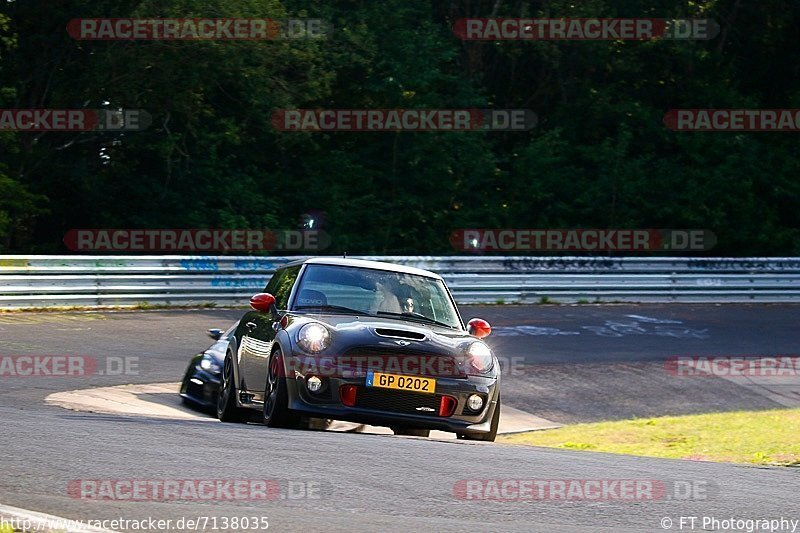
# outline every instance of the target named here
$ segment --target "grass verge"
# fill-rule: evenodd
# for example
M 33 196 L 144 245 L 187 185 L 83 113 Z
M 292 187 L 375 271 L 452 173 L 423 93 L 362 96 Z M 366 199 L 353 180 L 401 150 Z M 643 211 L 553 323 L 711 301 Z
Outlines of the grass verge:
M 800 409 L 780 409 L 763 411 L 742 411 L 570 425 L 557 429 L 525 433 L 498 437 L 498 442 L 626 454 L 654 457 L 785 466 L 800 466 Z

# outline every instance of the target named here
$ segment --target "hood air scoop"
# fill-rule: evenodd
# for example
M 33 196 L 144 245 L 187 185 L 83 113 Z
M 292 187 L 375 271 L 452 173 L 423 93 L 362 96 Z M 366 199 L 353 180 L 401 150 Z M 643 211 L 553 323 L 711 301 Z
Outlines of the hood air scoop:
M 375 333 L 380 336 L 386 337 L 406 339 L 415 340 L 424 340 L 425 336 L 424 334 L 412 331 L 396 329 L 382 328 L 376 328 Z

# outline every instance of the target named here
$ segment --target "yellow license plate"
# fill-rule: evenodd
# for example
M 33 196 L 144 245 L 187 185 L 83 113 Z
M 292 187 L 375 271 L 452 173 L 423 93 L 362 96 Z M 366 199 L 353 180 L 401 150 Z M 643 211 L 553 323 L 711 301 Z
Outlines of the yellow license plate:
M 435 394 L 436 381 L 435 379 L 412 376 L 389 374 L 370 371 L 367 375 L 366 384 L 369 387 L 374 387 L 417 392 L 431 394 Z

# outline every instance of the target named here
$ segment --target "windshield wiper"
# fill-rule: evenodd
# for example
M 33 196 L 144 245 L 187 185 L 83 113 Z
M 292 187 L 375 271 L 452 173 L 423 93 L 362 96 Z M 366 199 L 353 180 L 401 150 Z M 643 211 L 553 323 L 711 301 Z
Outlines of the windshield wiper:
M 365 312 L 343 306 L 324 304 L 326 305 L 314 305 L 296 306 L 294 310 L 300 310 L 315 309 L 329 311 L 337 311 L 350 313 L 355 314 L 362 315 L 366 314 Z
M 383 311 L 377 311 L 375 315 L 384 316 L 394 316 L 400 318 L 420 321 L 446 327 L 451 329 L 455 329 L 455 327 L 449 324 L 438 321 L 417 313 L 402 313 Z

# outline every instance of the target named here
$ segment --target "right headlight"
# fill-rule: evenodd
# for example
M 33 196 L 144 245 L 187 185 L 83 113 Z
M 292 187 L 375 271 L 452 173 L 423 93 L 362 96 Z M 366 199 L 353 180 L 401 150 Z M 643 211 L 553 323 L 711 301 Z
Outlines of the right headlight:
M 208 372 L 215 373 L 219 373 L 221 370 L 220 366 L 216 360 L 212 356 L 208 354 L 204 354 L 200 362 L 200 367 L 204 370 Z
M 477 341 L 470 344 L 467 348 L 468 363 L 471 368 L 481 374 L 487 373 L 493 367 L 493 359 L 492 352 L 486 344 L 480 341 Z
M 330 345 L 330 334 L 327 328 L 321 324 L 313 322 L 301 327 L 298 333 L 297 341 L 299 346 L 306 352 L 314 354 L 322 351 Z

